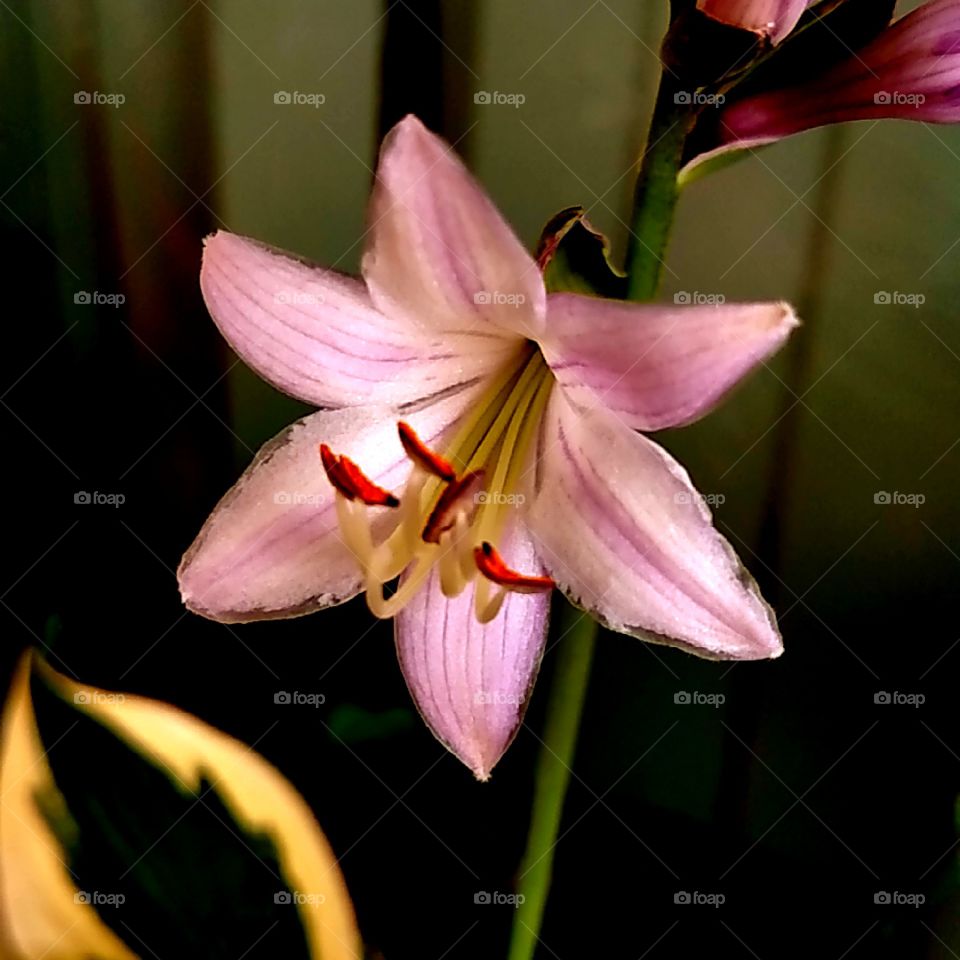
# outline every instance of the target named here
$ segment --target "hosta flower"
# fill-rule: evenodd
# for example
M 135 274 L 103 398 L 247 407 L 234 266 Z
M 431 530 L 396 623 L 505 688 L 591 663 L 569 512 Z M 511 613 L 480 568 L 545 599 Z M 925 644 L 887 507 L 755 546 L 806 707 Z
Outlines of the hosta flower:
M 545 292 L 540 269 L 450 148 L 410 117 L 393 129 L 383 145 L 372 201 L 362 280 L 336 274 L 242 237 L 219 231 L 206 242 L 201 277 L 202 293 L 219 328 L 244 360 L 279 389 L 324 409 L 294 424 L 269 443 L 215 510 L 181 564 L 183 600 L 195 612 L 226 622 L 300 615 L 345 601 L 362 591 L 376 616 L 395 617 L 398 656 L 413 697 L 432 731 L 483 779 L 515 735 L 542 653 L 552 586 L 615 630 L 718 658 L 750 659 L 777 656 L 782 649 L 773 617 L 678 463 L 636 430 L 656 430 L 697 420 L 737 381 L 781 345 L 796 321 L 785 304 L 659 307 Z M 398 577 L 397 591 L 387 596 L 383 586 Z
M 769 39 L 771 43 L 778 43 L 791 32 L 806 8 L 813 0 L 697 0 L 697 8 L 712 18 L 730 26 L 754 32 Z
M 794 86 L 768 91 L 730 103 L 720 114 L 718 128 L 721 150 L 764 144 L 824 124 L 863 119 L 897 118 L 938 123 L 960 122 L 960 2 L 956 0 L 933 0 L 894 22 L 868 44 L 834 66 Z

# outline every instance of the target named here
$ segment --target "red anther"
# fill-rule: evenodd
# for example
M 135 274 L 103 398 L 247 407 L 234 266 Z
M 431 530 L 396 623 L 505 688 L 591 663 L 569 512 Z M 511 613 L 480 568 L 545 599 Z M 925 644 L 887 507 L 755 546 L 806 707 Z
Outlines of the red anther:
M 320 444 L 319 448 L 322 464 L 328 479 L 332 486 L 347 499 L 352 501 L 356 495 L 349 485 L 347 478 L 344 474 L 340 459 L 327 444 Z
M 475 470 L 455 479 L 445 487 L 423 529 L 422 538 L 426 543 L 438 543 L 441 535 L 453 527 L 459 510 L 463 510 L 470 516 L 477 508 L 476 498 L 482 488 L 484 474 L 482 470 Z
M 485 541 L 481 545 L 474 548 L 474 557 L 478 569 L 488 579 L 512 591 L 526 593 L 550 590 L 555 586 L 554 580 L 547 576 L 526 576 L 515 571 L 508 566 L 493 545 Z
M 344 455 L 337 455 L 325 444 L 320 444 L 321 459 L 328 478 L 333 486 L 350 501 L 357 499 L 370 506 L 398 507 L 400 502 L 396 496 L 371 481 L 354 462 Z
M 340 455 L 340 465 L 343 475 L 352 489 L 355 496 L 369 506 L 385 506 L 394 508 L 399 506 L 400 500 L 393 494 L 371 481 L 354 462 L 344 455 Z
M 427 471 L 448 482 L 452 482 L 456 477 L 456 471 L 448 461 L 428 448 L 409 425 L 401 420 L 398 424 L 399 437 L 406 453 L 415 463 Z

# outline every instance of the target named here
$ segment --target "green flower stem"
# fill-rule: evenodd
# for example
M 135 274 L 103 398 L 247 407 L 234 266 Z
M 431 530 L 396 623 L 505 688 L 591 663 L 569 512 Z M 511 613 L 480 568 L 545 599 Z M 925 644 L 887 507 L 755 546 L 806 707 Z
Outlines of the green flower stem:
M 536 775 L 532 810 L 526 850 L 518 873 L 517 892 L 523 896 L 515 915 L 508 960 L 531 960 L 536 950 L 551 882 L 554 856 L 572 766 L 599 625 L 591 617 L 568 605 L 561 620 L 561 636 Z M 676 103 L 677 86 L 664 74 L 658 95 L 649 136 L 636 186 L 631 241 L 627 257 L 629 273 L 628 299 L 647 300 L 656 295 L 678 196 L 677 180 L 684 143 L 693 124 L 694 114 L 689 106 Z
M 695 120 L 695 113 L 689 105 L 675 102 L 684 93 L 668 73 L 663 73 L 647 141 L 636 185 L 630 238 L 627 253 L 628 299 L 638 301 L 653 299 L 658 288 L 679 192 L 677 180 L 684 144 Z
M 599 625 L 590 616 L 567 604 L 561 619 L 561 634 L 541 750 L 536 771 L 534 799 L 526 851 L 520 867 L 517 890 L 524 898 L 516 910 L 508 960 L 530 960 L 534 955 L 551 882 L 554 856 L 565 796 L 568 786 Z

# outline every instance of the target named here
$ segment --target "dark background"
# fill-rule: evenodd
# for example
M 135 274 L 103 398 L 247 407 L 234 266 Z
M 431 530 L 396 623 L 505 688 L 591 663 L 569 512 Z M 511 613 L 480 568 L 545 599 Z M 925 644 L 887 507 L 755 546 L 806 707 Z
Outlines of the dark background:
M 91 683 L 168 700 L 257 747 L 303 791 L 339 856 L 367 943 L 390 959 L 503 955 L 513 911 L 474 903 L 477 890 L 510 891 L 524 841 L 538 740 L 554 657 L 549 649 L 525 726 L 489 784 L 479 786 L 418 721 L 396 664 L 389 624 L 374 623 L 360 602 L 294 622 L 223 627 L 182 611 L 173 571 L 207 513 L 260 445 L 303 410 L 239 366 L 207 317 L 196 285 L 202 235 L 221 225 L 349 270 L 358 266 L 365 200 L 379 134 L 409 110 L 455 141 L 527 243 L 558 208 L 580 202 L 623 251 L 633 160 L 650 107 L 666 4 L 623 0 L 473 3 L 192 0 L 11 0 L 0 5 L 0 147 L 5 329 L 16 345 L 2 351 L 7 543 L 2 599 L 8 664 L 27 643 L 44 647 L 55 667 Z M 664 290 L 794 300 L 806 321 L 787 351 L 702 424 L 661 438 L 719 503 L 715 517 L 779 609 L 787 652 L 777 663 L 723 666 L 608 634 L 601 637 L 565 815 L 540 957 L 955 957 L 959 948 L 955 803 L 960 782 L 960 733 L 956 720 L 960 346 L 956 312 L 960 242 L 960 133 L 899 122 L 815 132 L 778 146 L 690 189 L 682 202 Z M 322 709 L 274 705 L 275 690 L 324 693 Z M 274 104 L 278 89 L 324 94 L 322 108 Z M 524 94 L 523 107 L 474 105 L 478 90 Z M 124 94 L 121 107 L 74 104 L 77 90 Z M 724 906 L 674 905 L 677 891 L 724 894 Z M 725 695 L 722 708 L 675 704 L 678 691 Z M 924 895 L 924 907 L 874 904 L 878 891 Z M 124 494 L 122 507 L 74 503 L 78 491 Z M 921 308 L 874 303 L 879 291 L 924 295 Z M 74 303 L 79 291 L 124 296 L 121 307 Z M 874 703 L 878 692 L 924 695 L 921 707 Z M 880 491 L 924 496 L 921 506 L 876 503 Z

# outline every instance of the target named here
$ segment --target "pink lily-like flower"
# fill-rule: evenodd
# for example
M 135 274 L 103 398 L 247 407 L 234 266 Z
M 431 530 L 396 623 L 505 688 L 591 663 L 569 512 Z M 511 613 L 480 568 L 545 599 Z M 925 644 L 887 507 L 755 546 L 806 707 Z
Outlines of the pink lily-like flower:
M 778 656 L 782 650 L 775 620 L 681 467 L 659 446 L 635 431 L 683 425 L 702 416 L 737 380 L 781 346 L 797 320 L 785 304 L 661 307 L 546 292 L 539 268 L 451 149 L 411 117 L 399 123 L 384 141 L 372 199 L 362 281 L 313 266 L 252 240 L 221 231 L 206 240 L 201 277 L 203 295 L 222 333 L 246 362 L 277 388 L 323 409 L 292 425 L 267 444 L 215 510 L 182 562 L 178 577 L 187 607 L 215 620 L 231 622 L 295 616 L 343 602 L 362 591 L 376 616 L 396 618 L 396 648 L 410 691 L 430 729 L 483 780 L 514 738 L 541 658 L 553 585 L 612 629 L 715 658 L 752 659 Z M 387 598 L 382 587 L 399 576 L 399 587 Z
M 720 112 L 718 128 L 720 147 L 697 159 L 697 163 L 731 149 L 759 146 L 817 126 L 851 120 L 894 118 L 940 123 L 960 122 L 960 2 L 956 0 L 933 0 L 891 24 L 872 41 L 836 65 L 793 87 L 768 91 L 732 102 Z
M 751 31 L 767 39 L 773 44 L 777 44 L 792 31 L 807 7 L 817 0 L 697 0 L 697 8 L 703 13 L 724 24 L 741 29 Z

